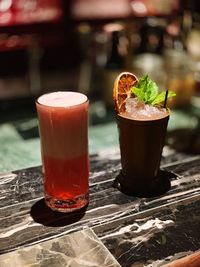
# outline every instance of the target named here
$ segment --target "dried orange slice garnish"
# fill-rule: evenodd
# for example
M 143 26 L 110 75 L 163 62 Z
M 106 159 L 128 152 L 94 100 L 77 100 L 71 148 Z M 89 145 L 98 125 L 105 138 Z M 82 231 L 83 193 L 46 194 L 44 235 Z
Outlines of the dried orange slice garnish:
M 125 111 L 125 105 L 127 98 L 129 98 L 131 95 L 131 88 L 138 82 L 138 78 L 133 74 L 129 72 L 121 72 L 116 78 L 114 83 L 113 94 L 113 99 L 115 104 L 115 108 L 117 113 L 121 113 Z

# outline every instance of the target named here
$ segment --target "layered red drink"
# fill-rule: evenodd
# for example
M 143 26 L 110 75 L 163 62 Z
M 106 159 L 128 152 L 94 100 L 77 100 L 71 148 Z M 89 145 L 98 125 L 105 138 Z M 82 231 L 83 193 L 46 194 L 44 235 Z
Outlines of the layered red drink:
M 47 204 L 51 209 L 63 212 L 69 212 L 84 207 L 88 202 L 89 197 L 88 194 L 89 188 L 88 184 L 89 170 L 88 147 L 88 100 L 86 96 L 82 94 L 73 92 L 56 92 L 41 96 L 37 101 L 36 105 L 38 114 L 42 156 L 43 170 L 44 186 L 45 200 Z

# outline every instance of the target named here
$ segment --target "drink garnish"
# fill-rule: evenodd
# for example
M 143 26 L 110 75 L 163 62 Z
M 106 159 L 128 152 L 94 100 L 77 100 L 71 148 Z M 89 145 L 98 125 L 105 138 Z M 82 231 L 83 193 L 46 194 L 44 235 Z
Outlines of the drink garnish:
M 126 100 L 131 97 L 131 90 L 132 88 L 138 81 L 137 77 L 133 74 L 129 72 L 121 72 L 116 78 L 114 83 L 113 94 L 113 99 L 115 104 L 115 108 L 117 113 L 120 113 L 125 111 L 125 108 Z
M 157 105 L 159 106 L 165 101 L 166 93 L 165 91 L 159 93 L 159 89 L 157 85 L 154 81 L 150 79 L 148 75 L 143 75 L 139 80 L 136 85 L 134 85 L 131 89 L 131 93 L 138 98 L 138 99 L 146 104 L 153 105 Z M 168 90 L 167 99 L 175 96 L 176 94 L 175 92 Z

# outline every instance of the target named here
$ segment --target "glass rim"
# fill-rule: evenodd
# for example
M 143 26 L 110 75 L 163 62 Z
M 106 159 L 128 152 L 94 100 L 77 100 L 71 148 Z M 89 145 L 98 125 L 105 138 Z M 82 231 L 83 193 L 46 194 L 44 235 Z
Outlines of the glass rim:
M 64 109 L 69 109 L 74 108 L 78 106 L 80 106 L 84 104 L 89 103 L 89 99 L 88 99 L 87 95 L 84 94 L 79 92 L 69 91 L 56 91 L 52 92 L 43 94 L 38 97 L 37 98 L 35 101 L 36 104 L 40 106 L 42 106 L 48 108 Z M 68 106 L 59 106 L 49 105 L 41 103 L 38 101 L 40 97 L 47 95 L 53 94 L 55 93 L 59 93 L 57 92 L 69 93 L 80 94 L 85 96 L 86 98 L 86 100 L 80 103 Z
M 141 119 L 141 120 L 127 117 L 120 114 L 117 114 L 117 120 L 120 120 L 125 122 L 128 123 L 143 125 L 145 125 L 149 124 L 163 121 L 167 119 L 169 119 L 170 115 L 170 113 L 167 113 L 167 115 L 159 118 L 144 120 Z

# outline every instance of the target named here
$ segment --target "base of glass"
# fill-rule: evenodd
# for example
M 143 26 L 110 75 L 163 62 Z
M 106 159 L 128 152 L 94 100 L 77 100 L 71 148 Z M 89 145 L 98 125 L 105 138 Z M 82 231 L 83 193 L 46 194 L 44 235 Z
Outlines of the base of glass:
M 141 197 L 157 197 L 164 194 L 168 191 L 170 190 L 171 186 L 170 179 L 176 177 L 175 173 L 163 170 L 159 170 L 158 174 L 156 177 L 147 179 L 147 177 L 142 178 L 141 176 L 139 180 L 138 177 L 129 177 L 125 177 L 121 171 L 114 181 L 113 186 L 123 193 L 130 196 Z
M 76 210 L 78 210 L 86 206 L 89 202 L 89 195 L 88 193 L 86 194 L 80 195 L 72 199 L 57 199 L 48 195 L 45 195 L 45 202 L 48 207 L 54 211 L 66 213 L 72 212 Z

